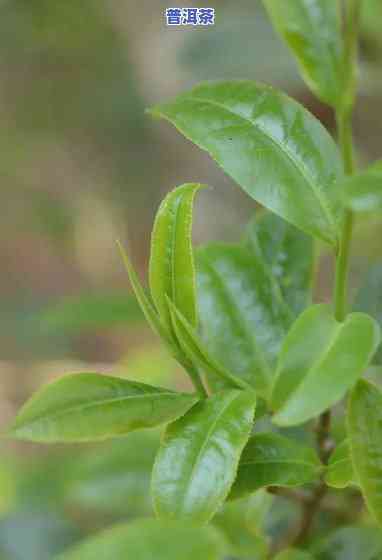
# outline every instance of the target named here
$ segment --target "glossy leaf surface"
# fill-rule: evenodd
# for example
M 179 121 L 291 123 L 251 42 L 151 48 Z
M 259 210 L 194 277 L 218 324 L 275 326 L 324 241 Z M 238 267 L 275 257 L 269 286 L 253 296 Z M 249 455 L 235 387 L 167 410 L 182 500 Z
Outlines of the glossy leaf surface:
M 349 440 L 345 440 L 340 444 L 339 444 L 331 455 L 328 462 L 327 471 L 325 475 L 325 481 L 329 486 L 340 489 L 346 488 L 350 484 L 354 483 L 355 476 L 352 462 L 350 454 Z
M 363 380 L 358 382 L 351 395 L 348 412 L 348 429 L 351 453 L 354 469 L 367 505 L 369 509 L 379 524 L 382 525 L 382 404 L 382 392 L 375 385 Z
M 342 175 L 342 167 L 336 144 L 321 124 L 298 103 L 267 86 L 250 81 L 204 82 L 171 102 L 154 107 L 151 111 L 153 115 L 165 118 L 175 125 L 185 136 L 210 154 L 224 170 L 255 200 L 304 231 L 333 245 L 338 241 L 338 211 L 334 187 L 335 179 Z
M 201 188 L 201 184 L 193 184 L 189 183 L 178 187 L 169 193 L 162 202 L 157 213 L 151 237 L 151 248 L 149 274 L 150 291 L 160 316 L 167 326 L 171 329 L 171 322 L 166 300 L 166 296 L 172 301 L 192 325 L 196 327 L 195 274 L 191 234 L 192 224 L 192 212 L 193 202 L 196 192 Z
M 342 38 L 338 5 L 337 0 L 291 0 L 287 2 L 283 0 L 263 0 L 274 26 L 287 44 L 297 59 L 303 77 L 308 85 L 319 98 L 334 107 L 339 107 L 341 102 L 343 86 Z
M 366 275 L 357 294 L 354 305 L 354 310 L 364 312 L 369 314 L 377 320 L 380 325 L 382 325 L 382 263 L 378 263 L 371 266 Z M 373 363 L 382 364 L 382 347 L 380 345 L 373 359 Z
M 208 399 L 201 401 L 180 419 L 167 427 L 153 470 L 153 491 L 154 505 L 157 515 L 162 519 L 185 519 L 203 524 L 209 521 L 224 501 L 234 480 L 240 455 L 249 437 L 255 410 L 255 395 L 249 391 L 227 390 L 215 394 Z
M 11 427 L 11 432 L 14 437 L 39 442 L 70 442 L 99 440 L 122 435 L 137 429 L 153 427 L 165 423 L 171 422 L 186 412 L 198 400 L 195 395 L 176 392 L 118 378 L 91 373 L 85 373 L 66 376 L 44 387 L 24 405 Z
M 252 493 L 263 487 L 272 486 L 279 486 L 292 487 L 312 482 L 318 479 L 321 469 L 320 462 L 314 450 L 308 447 L 303 446 L 284 436 L 272 432 L 267 433 L 257 433 L 250 438 L 243 451 L 240 461 L 237 476 L 230 494 L 231 499 L 239 498 Z
M 370 361 L 380 341 L 380 328 L 370 316 L 360 313 L 349 314 L 343 323 L 336 322 L 329 305 L 314 305 L 306 310 L 295 322 L 284 341 L 279 360 L 271 399 L 273 408 L 277 412 L 273 418 L 275 423 L 284 426 L 300 424 L 318 415 L 343 398 L 347 390 L 351 388 L 362 374 Z
M 350 526 L 337 529 L 313 547 L 313 552 L 317 560 L 380 560 L 382 553 L 382 537 L 380 529 L 375 527 L 361 526 Z
M 221 560 L 224 554 L 225 546 L 218 532 L 211 527 L 197 528 L 177 522 L 168 523 L 151 519 L 147 519 L 121 525 L 109 530 L 98 536 L 89 539 L 72 550 L 59 556 L 58 560 L 108 560 L 112 559 L 151 560 L 194 560 L 198 558 L 205 560 Z
M 257 260 L 246 247 L 220 244 L 205 247 L 197 252 L 197 271 L 199 312 L 203 339 L 209 351 L 216 360 L 224 365 L 229 372 L 239 377 L 257 389 L 260 394 L 266 394 L 271 384 L 273 367 L 283 339 L 291 323 L 291 314 L 284 302 L 279 288 L 261 261 Z M 219 387 L 220 380 L 213 383 L 213 387 Z
M 251 221 L 247 228 L 245 239 L 245 243 L 254 253 L 257 257 L 268 265 L 270 273 L 278 282 L 285 300 L 294 314 L 297 315 L 311 303 L 311 292 L 314 263 L 314 244 L 312 239 L 274 214 L 266 212 L 262 212 Z
M 356 212 L 370 212 L 382 210 L 382 161 L 379 161 L 363 171 L 348 178 L 342 183 L 343 195 L 345 203 L 350 209 Z

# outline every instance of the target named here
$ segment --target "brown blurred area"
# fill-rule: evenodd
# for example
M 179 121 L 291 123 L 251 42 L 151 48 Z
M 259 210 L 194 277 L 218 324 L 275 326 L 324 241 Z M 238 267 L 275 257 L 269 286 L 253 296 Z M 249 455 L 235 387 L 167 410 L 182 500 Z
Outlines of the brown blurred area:
M 202 80 L 245 78 L 267 82 L 283 89 L 303 103 L 333 132 L 334 122 L 332 112 L 313 98 L 299 77 L 291 55 L 275 35 L 258 0 L 210 0 L 207 5 L 216 9 L 216 25 L 208 28 L 167 28 L 163 12 L 169 4 L 160 0 L 123 1 L 79 0 L 0 0 L 0 264 L 0 427 L 4 427 L 22 401 L 44 382 L 65 372 L 83 370 L 125 372 L 138 378 L 139 356 L 154 347 L 150 372 L 165 366 L 172 372 L 177 368 L 167 362 L 134 306 L 117 307 L 130 290 L 115 241 L 122 239 L 143 277 L 146 271 L 152 220 L 162 196 L 176 185 L 193 180 L 213 186 L 199 197 L 195 209 L 194 243 L 215 239 L 238 239 L 256 206 L 213 162 L 166 123 L 153 121 L 144 108 L 172 96 Z M 365 15 L 361 36 L 360 95 L 355 117 L 355 131 L 360 163 L 381 157 L 382 36 L 372 8 Z M 380 258 L 381 228 L 375 222 L 361 220 L 358 225 L 359 239 L 354 245 L 353 273 L 355 286 L 367 262 Z M 325 299 L 331 284 L 331 261 L 324 256 L 319 278 L 318 294 Z M 178 6 L 200 6 L 200 2 L 177 2 Z

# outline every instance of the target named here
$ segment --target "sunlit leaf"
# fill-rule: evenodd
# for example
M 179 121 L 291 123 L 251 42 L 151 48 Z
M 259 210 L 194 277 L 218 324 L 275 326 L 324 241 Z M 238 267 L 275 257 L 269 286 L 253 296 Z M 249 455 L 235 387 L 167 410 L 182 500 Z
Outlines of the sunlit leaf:
M 336 201 L 335 181 L 342 173 L 342 166 L 336 144 L 321 124 L 298 103 L 267 86 L 250 81 L 202 83 L 171 102 L 154 107 L 151 112 L 154 116 L 163 117 L 175 125 L 185 136 L 210 154 L 224 170 L 254 199 L 286 220 L 308 233 L 336 246 L 338 241 L 340 211 Z
M 180 419 L 167 427 L 153 471 L 153 491 L 154 505 L 157 515 L 162 519 L 183 519 L 200 523 L 208 522 L 224 501 L 234 480 L 240 455 L 249 437 L 254 415 L 255 403 L 255 395 L 251 391 L 225 390 L 201 401 Z
M 193 326 L 196 326 L 197 316 L 195 297 L 195 275 L 192 242 L 191 238 L 193 201 L 196 193 L 203 185 L 190 183 L 178 187 L 169 193 L 162 202 L 157 213 L 152 233 L 149 273 L 149 278 L 151 294 L 159 314 L 165 324 L 171 330 L 171 321 L 166 300 L 166 296 L 171 300 Z
M 11 435 L 17 438 L 46 443 L 100 440 L 123 435 L 133 430 L 152 427 L 173 421 L 187 411 L 198 400 L 195 395 L 175 392 L 119 378 L 90 373 L 67 375 L 43 388 L 24 405 L 12 425 L 10 431 Z
M 273 419 L 275 423 L 284 426 L 300 424 L 318 415 L 343 398 L 346 392 L 354 385 L 369 363 L 380 341 L 381 335 L 379 325 L 369 316 L 362 313 L 352 313 L 342 322 L 336 321 L 329 305 L 320 304 L 308 308 L 296 321 L 287 335 L 280 354 L 272 396 L 272 406 L 276 413 Z
M 320 99 L 335 107 L 340 107 L 343 94 L 343 54 L 342 37 L 338 3 L 336 0 L 290 0 L 286 2 L 282 0 L 263 0 L 274 26 L 285 41 L 297 59 L 302 75 L 308 85 Z

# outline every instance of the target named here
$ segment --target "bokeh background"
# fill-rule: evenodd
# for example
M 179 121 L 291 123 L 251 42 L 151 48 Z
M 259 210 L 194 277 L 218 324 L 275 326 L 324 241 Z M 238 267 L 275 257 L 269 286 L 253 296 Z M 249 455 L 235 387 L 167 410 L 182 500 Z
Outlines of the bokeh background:
M 171 5 L 161 0 L 80 0 L 0 0 L 0 427 L 2 431 L 23 401 L 40 385 L 64 373 L 80 371 L 110 372 L 164 385 L 187 386 L 181 373 L 145 325 L 133 299 L 115 242 L 122 239 L 143 278 L 147 266 L 151 224 L 160 199 L 174 186 L 189 181 L 208 183 L 212 188 L 202 193 L 196 203 L 194 234 L 195 244 L 214 239 L 238 239 L 256 206 L 211 160 L 165 123 L 153 120 L 144 109 L 206 79 L 251 78 L 281 87 L 304 104 L 333 132 L 333 112 L 313 98 L 299 77 L 293 59 L 272 30 L 259 0 L 209 0 L 207 4 L 177 1 L 177 6 L 208 6 L 216 9 L 216 25 L 204 28 L 167 28 L 163 11 Z M 148 433 L 109 445 L 68 448 L 15 444 L 5 440 L 0 443 L 0 560 L 46 560 L 79 538 L 118 519 L 151 513 L 148 491 L 149 472 L 158 434 Z M 382 118 L 382 5 L 380 0 L 367 1 L 361 31 L 360 95 L 355 114 L 355 137 L 361 165 L 381 156 Z M 381 227 L 375 217 L 358 220 L 352 267 L 352 287 L 359 285 L 368 266 L 381 258 Z M 326 299 L 332 278 L 331 261 L 323 248 L 317 297 Z

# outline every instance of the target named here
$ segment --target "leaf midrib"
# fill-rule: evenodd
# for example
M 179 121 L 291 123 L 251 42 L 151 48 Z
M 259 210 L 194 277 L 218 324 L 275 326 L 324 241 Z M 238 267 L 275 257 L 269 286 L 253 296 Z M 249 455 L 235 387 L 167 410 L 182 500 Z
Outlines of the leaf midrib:
M 43 420 L 47 420 L 52 421 L 69 414 L 94 407 L 95 408 L 112 403 L 116 403 L 125 401 L 131 399 L 138 399 L 145 398 L 152 399 L 157 397 L 170 396 L 177 396 L 177 393 L 171 392 L 160 392 L 156 393 L 146 393 L 139 395 L 130 395 L 122 397 L 109 398 L 91 402 L 84 405 L 78 405 L 68 408 L 50 416 L 48 412 L 35 417 L 29 423 L 34 424 Z M 26 424 L 22 423 L 18 426 L 19 425 L 14 426 L 15 430 L 19 429 Z
M 337 234 L 337 229 L 334 218 L 330 209 L 321 193 L 320 189 L 316 185 L 304 166 L 297 159 L 287 146 L 287 145 L 281 143 L 265 130 L 266 129 L 257 122 L 255 122 L 248 118 L 235 112 L 223 104 L 210 99 L 193 95 L 191 96 L 186 95 L 182 97 L 184 100 L 195 101 L 212 105 L 221 109 L 252 126 L 269 139 L 294 166 L 310 186 L 313 193 L 317 199 L 319 204 L 322 209 L 327 221 Z

